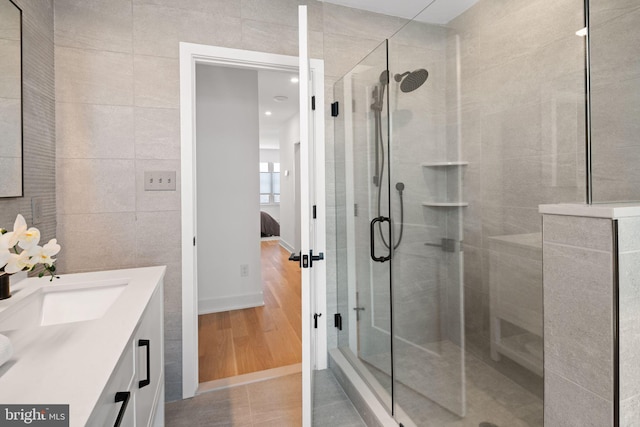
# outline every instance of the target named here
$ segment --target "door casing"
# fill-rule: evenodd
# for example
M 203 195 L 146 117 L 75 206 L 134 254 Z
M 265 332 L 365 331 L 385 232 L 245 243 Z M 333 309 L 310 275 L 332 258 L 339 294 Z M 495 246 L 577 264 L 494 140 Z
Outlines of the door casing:
M 183 399 L 194 397 L 198 389 L 198 315 L 197 304 L 198 300 L 196 250 L 193 239 L 196 235 L 196 223 L 195 116 L 196 64 L 209 64 L 241 68 L 275 70 L 298 72 L 298 57 L 180 42 L 180 88 L 181 156 L 182 288 L 182 347 Z M 314 136 L 318 154 L 315 181 L 317 185 L 317 212 L 316 225 L 321 241 L 319 245 L 324 252 L 326 227 L 325 220 L 325 204 L 324 123 L 324 60 L 310 59 L 310 67 L 314 78 L 317 116 Z M 319 322 L 316 332 L 316 348 L 312 360 L 316 360 L 316 369 L 325 369 L 327 365 L 327 322 Z M 314 273 L 316 277 L 315 298 L 317 312 L 326 314 L 326 271 L 325 264 L 321 263 Z

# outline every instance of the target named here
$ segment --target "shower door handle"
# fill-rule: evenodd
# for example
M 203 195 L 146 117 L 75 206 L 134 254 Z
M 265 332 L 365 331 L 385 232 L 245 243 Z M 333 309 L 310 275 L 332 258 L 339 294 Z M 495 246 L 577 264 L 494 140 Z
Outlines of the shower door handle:
M 375 255 L 375 224 L 378 223 L 386 222 L 390 223 L 390 218 L 381 216 L 380 216 L 373 219 L 370 224 L 370 243 L 371 257 L 373 261 L 379 262 L 383 262 L 387 261 L 391 259 L 391 254 L 383 257 L 379 257 Z

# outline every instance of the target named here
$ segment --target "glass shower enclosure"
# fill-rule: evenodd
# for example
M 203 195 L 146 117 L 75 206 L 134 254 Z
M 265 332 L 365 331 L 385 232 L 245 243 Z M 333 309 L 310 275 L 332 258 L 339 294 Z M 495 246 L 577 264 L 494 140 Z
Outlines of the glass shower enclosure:
M 342 330 L 338 334 L 338 347 L 397 421 L 405 426 L 541 426 L 543 422 L 543 381 L 541 220 L 536 209 L 541 203 L 584 202 L 584 92 L 584 40 L 575 32 L 583 26 L 583 2 L 574 0 L 523 2 L 437 0 L 375 49 L 334 85 L 334 99 L 340 108 L 334 123 L 337 234 L 337 305 L 342 317 Z M 542 20 L 553 25 L 537 25 Z

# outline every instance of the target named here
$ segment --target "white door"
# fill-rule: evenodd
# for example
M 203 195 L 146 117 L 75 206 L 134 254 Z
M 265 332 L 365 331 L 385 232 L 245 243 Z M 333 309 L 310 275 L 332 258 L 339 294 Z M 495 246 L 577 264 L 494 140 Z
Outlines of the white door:
M 313 415 L 313 373 L 315 369 L 322 369 L 326 367 L 326 351 L 321 343 L 326 342 L 326 322 L 328 314 L 323 312 L 325 305 L 325 266 L 324 255 L 325 247 L 324 206 L 324 152 L 322 124 L 323 104 L 323 96 L 314 90 L 319 80 L 323 78 L 323 72 L 316 66 L 311 70 L 308 52 L 307 11 L 306 6 L 299 6 L 299 62 L 300 112 L 300 197 L 301 251 L 299 255 L 302 268 L 302 351 L 303 427 L 311 427 Z

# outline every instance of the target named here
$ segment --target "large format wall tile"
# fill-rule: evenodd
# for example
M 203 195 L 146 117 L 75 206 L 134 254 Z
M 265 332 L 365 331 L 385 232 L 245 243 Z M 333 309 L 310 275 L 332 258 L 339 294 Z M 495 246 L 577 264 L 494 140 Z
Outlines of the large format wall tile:
M 636 251 L 640 250 L 640 218 L 626 218 L 619 221 L 619 237 L 618 244 L 620 252 Z
M 56 46 L 56 101 L 118 105 L 132 105 L 133 99 L 133 59 L 131 54 L 71 48 Z
M 180 158 L 180 114 L 178 109 L 152 108 L 136 107 L 134 111 L 135 127 L 135 157 L 138 159 L 174 159 L 176 160 Z
M 371 38 L 373 30 L 383 38 L 389 37 L 398 30 L 406 21 L 401 18 L 374 13 L 368 11 L 340 6 L 329 3 L 324 5 L 324 29 L 325 33 L 350 37 L 365 38 Z M 353 61 L 351 65 L 356 65 Z
M 159 212 L 137 212 L 136 219 L 136 243 L 135 247 L 136 263 L 142 265 L 158 265 L 181 261 L 181 218 L 180 211 L 161 211 Z
M 125 106 L 96 105 L 76 103 L 64 103 L 58 102 L 56 106 L 56 123 L 57 155 L 58 159 L 67 158 L 83 159 L 92 158 L 118 158 L 122 159 L 134 158 L 133 130 L 134 132 L 133 107 Z
M 590 391 L 604 398 L 610 399 L 613 394 L 613 363 L 612 334 L 613 308 L 612 257 L 611 253 L 558 245 L 545 242 L 543 247 L 544 293 L 544 307 L 545 367 L 547 372 L 554 372 Z
M 287 26 L 280 24 L 243 19 L 242 22 L 242 45 L 243 49 L 274 53 L 294 56 L 298 56 L 298 31 L 296 26 Z
M 105 213 L 86 215 L 87 214 L 74 215 L 58 214 L 58 233 L 65 238 L 61 242 L 62 250 L 58 256 L 61 273 L 84 271 L 106 270 L 133 267 L 136 265 L 135 256 L 130 249 L 135 247 L 135 212 L 127 213 Z
M 545 400 L 544 425 L 551 427 L 601 427 L 610 425 L 613 418 L 613 403 L 609 401 L 550 371 L 545 371 Z
M 56 0 L 55 35 L 55 42 L 57 46 L 62 46 L 132 53 L 132 13 L 131 0 L 96 0 L 89 1 L 79 0 Z
M 133 5 L 136 6 L 150 5 L 168 7 L 203 12 L 223 17 L 231 17 L 240 18 L 241 14 L 241 2 L 237 0 L 184 0 L 177 2 L 174 0 L 132 0 Z
M 137 55 L 134 59 L 134 102 L 136 106 L 141 107 L 179 108 L 179 61 L 176 59 Z
M 179 52 L 179 42 L 186 42 L 238 48 L 241 46 L 241 22 L 240 18 L 207 13 L 195 10 L 189 10 L 149 5 L 134 5 L 133 10 L 134 21 L 133 28 L 134 52 L 138 54 L 178 58 Z
M 613 248 L 613 235 L 611 221 L 594 218 L 553 215 L 547 215 L 544 220 L 544 227 L 543 229 L 545 242 L 574 246 L 582 248 L 611 252 Z M 584 232 L 589 229 L 589 233 Z
M 57 166 L 58 214 L 73 214 L 131 212 L 135 212 L 135 167 L 134 160 L 105 159 L 59 159 Z

